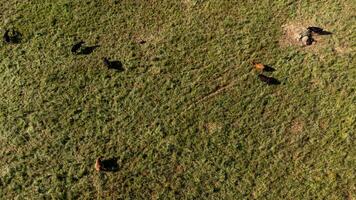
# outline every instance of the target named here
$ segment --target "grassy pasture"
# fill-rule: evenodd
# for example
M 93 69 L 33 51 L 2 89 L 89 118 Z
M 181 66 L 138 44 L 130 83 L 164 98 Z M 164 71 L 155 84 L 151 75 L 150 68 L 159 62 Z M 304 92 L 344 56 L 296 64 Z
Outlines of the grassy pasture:
M 0 2 L 1 33 L 8 28 L 15 28 L 23 34 L 22 43 L 11 45 L 0 43 L 0 199 L 223 199 L 337 199 L 354 200 L 356 196 L 356 148 L 355 144 L 356 116 L 356 70 L 355 66 L 356 33 L 356 3 L 352 0 L 321 0 L 299 1 L 281 0 L 239 1 L 219 0 L 80 0 L 4 0 Z M 282 46 L 283 26 L 291 23 L 317 25 L 331 31 L 333 35 L 322 37 L 314 47 Z M 268 74 L 283 82 L 278 86 L 267 86 L 257 79 L 257 75 L 250 64 L 254 59 L 273 66 L 277 71 Z M 98 156 L 118 158 L 119 171 L 114 173 L 99 173 L 94 170 L 94 161 Z M 90 45 L 101 45 L 92 54 L 75 56 L 70 53 L 71 45 L 80 38 Z M 119 73 L 105 68 L 100 60 L 103 56 L 122 61 L 125 71 Z M 140 45 L 139 40 L 147 41 Z

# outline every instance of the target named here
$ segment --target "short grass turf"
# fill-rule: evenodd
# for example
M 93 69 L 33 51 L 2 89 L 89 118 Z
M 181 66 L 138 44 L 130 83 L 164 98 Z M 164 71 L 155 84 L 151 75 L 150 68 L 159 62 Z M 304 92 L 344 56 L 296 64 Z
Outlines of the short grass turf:
M 14 45 L 0 44 L 0 199 L 248 199 L 343 199 L 352 200 L 356 198 L 356 152 L 355 141 L 356 119 L 355 17 L 356 5 L 353 0 L 318 0 L 302 1 L 280 0 L 241 1 L 187 0 L 55 0 L 4 0 L 0 2 L 1 33 L 12 27 L 22 33 L 22 43 Z M 284 24 L 301 22 L 321 26 L 334 34 L 323 37 L 323 45 L 307 48 L 280 45 Z M 270 75 L 283 82 L 278 86 L 267 86 L 259 81 L 250 63 L 255 60 L 271 65 L 277 70 Z M 119 171 L 110 173 L 97 173 L 94 168 L 95 159 L 100 156 L 118 159 Z M 82 39 L 89 45 L 101 45 L 92 54 L 75 56 L 70 53 L 71 44 Z M 124 63 L 125 72 L 116 72 L 105 68 L 100 60 L 104 56 Z

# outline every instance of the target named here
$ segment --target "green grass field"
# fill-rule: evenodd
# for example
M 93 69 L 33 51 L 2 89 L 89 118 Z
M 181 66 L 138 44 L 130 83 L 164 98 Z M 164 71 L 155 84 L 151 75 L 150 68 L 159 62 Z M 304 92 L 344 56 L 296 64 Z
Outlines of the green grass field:
M 276 0 L 245 1 L 212 0 L 4 0 L 0 2 L 1 34 L 11 27 L 22 33 L 21 44 L 0 43 L 0 199 L 292 199 L 315 199 L 356 200 L 356 60 L 356 4 L 354 0 L 312 0 L 308 1 Z M 333 33 L 311 47 L 288 46 L 282 45 L 283 25 L 297 23 L 320 26 Z M 251 63 L 255 60 L 272 65 L 277 71 L 267 74 L 280 80 L 282 85 L 268 86 L 258 80 Z M 94 168 L 95 158 L 118 158 L 119 171 L 115 172 L 97 172 Z M 81 39 L 89 45 L 101 45 L 91 55 L 72 55 L 70 51 L 72 44 Z M 102 64 L 101 57 L 121 60 L 125 69 L 124 73 L 109 70 Z

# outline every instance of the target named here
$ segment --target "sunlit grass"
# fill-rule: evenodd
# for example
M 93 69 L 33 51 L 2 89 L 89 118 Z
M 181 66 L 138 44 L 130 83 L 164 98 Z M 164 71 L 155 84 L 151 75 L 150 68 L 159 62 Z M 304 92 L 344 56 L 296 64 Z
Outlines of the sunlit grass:
M 0 44 L 0 168 L 0 199 L 36 199 L 40 198 L 69 199 L 103 198 L 122 199 L 306 199 L 352 199 L 356 197 L 355 177 L 356 83 L 355 61 L 354 4 L 351 0 L 343 1 L 338 0 L 298 2 L 276 1 L 206 1 L 202 0 L 162 1 L 97 0 L 19 1 L 0 2 L 2 34 L 6 28 L 14 28 L 23 34 L 23 41 L 17 45 Z M 281 47 L 282 25 L 292 22 L 300 22 L 304 20 L 325 28 L 335 34 L 324 38 L 321 45 L 313 48 Z M 257 72 L 253 71 L 250 63 L 255 60 L 272 65 L 277 71 L 267 74 L 281 80 L 280 86 L 266 86 L 257 79 Z M 119 171 L 114 173 L 97 173 L 94 168 L 95 159 L 100 156 L 118 158 Z M 101 45 L 92 54 L 75 56 L 70 53 L 71 44 L 81 39 L 89 45 Z M 124 63 L 125 72 L 118 72 L 106 69 L 101 60 L 104 56 Z

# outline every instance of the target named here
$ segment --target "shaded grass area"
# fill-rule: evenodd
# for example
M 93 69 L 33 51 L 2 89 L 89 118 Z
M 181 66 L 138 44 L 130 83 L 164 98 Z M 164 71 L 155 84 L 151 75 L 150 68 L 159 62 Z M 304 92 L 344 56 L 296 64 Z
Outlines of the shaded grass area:
M 173 199 L 217 198 L 228 199 L 355 199 L 355 133 L 356 128 L 355 57 L 355 18 L 352 14 L 355 8 L 351 1 L 310 1 L 306 2 L 278 1 L 245 1 L 241 2 L 189 0 L 181 1 L 88 1 L 14 1 L 0 3 L 1 28 L 17 28 L 24 35 L 20 45 L 1 45 L 0 84 L 0 155 L 1 159 L 0 194 L 2 198 L 96 198 Z M 279 47 L 283 24 L 305 19 L 334 33 L 323 41 L 325 46 L 314 51 L 296 47 Z M 283 83 L 279 86 L 269 87 L 260 82 L 250 63 L 254 60 L 259 60 L 278 69 L 271 74 Z M 95 159 L 100 156 L 118 158 L 119 171 L 115 173 L 97 173 L 94 169 Z M 88 45 L 101 45 L 90 55 L 73 56 L 70 52 L 71 45 L 82 38 Z M 101 62 L 101 57 L 110 57 L 123 63 L 125 71 L 119 73 L 106 69 Z

